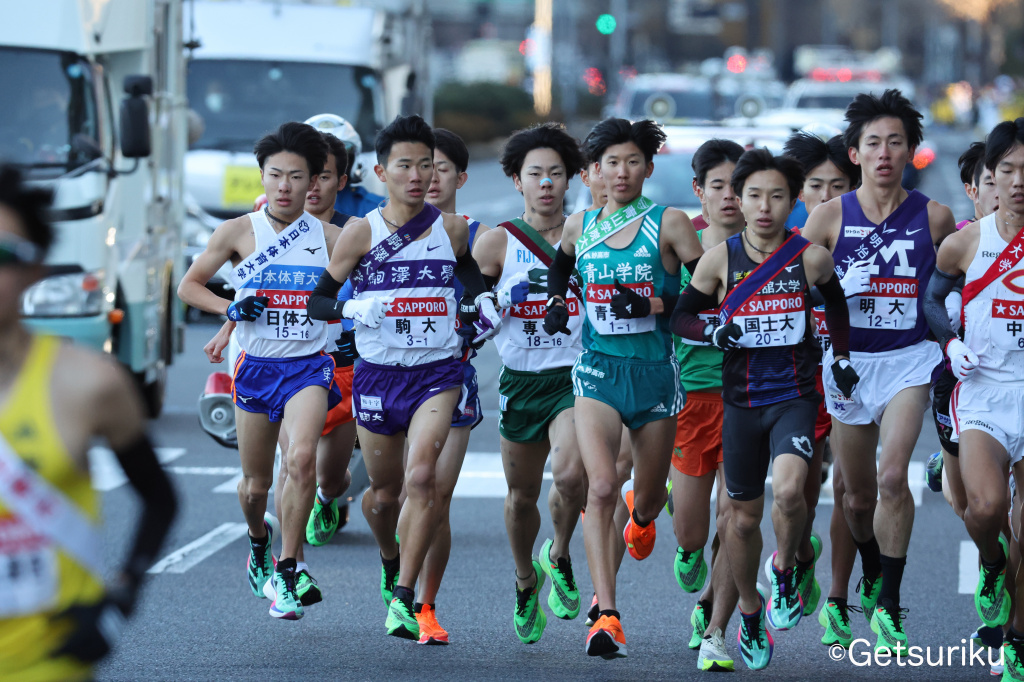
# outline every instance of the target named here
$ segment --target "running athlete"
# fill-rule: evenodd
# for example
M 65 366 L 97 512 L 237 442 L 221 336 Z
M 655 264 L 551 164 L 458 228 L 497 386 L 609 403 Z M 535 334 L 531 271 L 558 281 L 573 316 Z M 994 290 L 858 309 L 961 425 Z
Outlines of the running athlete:
M 543 328 L 548 335 L 570 334 L 571 311 L 565 297 L 574 266 L 582 276 L 586 310 L 583 331 L 583 351 L 573 367 L 576 431 L 589 483 L 584 530 L 588 561 L 599 604 L 599 617 L 587 634 L 586 653 L 611 659 L 628 655 L 615 597 L 617 548 L 614 514 L 618 494 L 616 461 L 623 423 L 630 429 L 635 478 L 621 488 L 630 512 L 623 534 L 629 553 L 640 561 L 652 553 L 656 533 L 654 522 L 667 498 L 665 483 L 671 463 L 675 421 L 684 399 L 667 323 L 679 290 L 678 273 L 681 262 L 691 269 L 703 251 L 690 222 L 683 211 L 657 206 L 642 194 L 644 180 L 654 172 L 653 158 L 667 138 L 658 125 L 648 120 L 634 122 L 610 117 L 594 127 L 584 143 L 586 155 L 599 161 L 598 168 L 607 185 L 608 202 L 602 210 L 569 217 L 548 278 L 549 302 Z
M 851 162 L 841 135 L 835 135 L 826 141 L 811 133 L 799 132 L 788 138 L 783 152 L 798 161 L 805 175 L 801 197 L 809 214 L 819 206 L 855 188 L 859 182 L 859 168 Z M 840 503 L 833 504 L 830 523 L 832 582 L 828 597 L 818 617 L 819 622 L 825 629 L 821 642 L 826 645 L 839 644 L 848 648 L 853 639 L 849 621 L 847 601 L 850 576 L 856 556 L 856 547 Z M 807 478 L 804 495 L 808 513 L 806 525 L 797 554 L 795 580 L 804 604 L 804 615 L 813 614 L 820 598 L 821 589 L 815 577 L 815 566 L 822 550 L 821 540 L 813 531 L 813 522 L 820 493 L 822 459 L 832 424 L 823 399 L 819 401 L 815 432 L 814 455 Z M 851 268 L 840 282 L 847 297 L 867 291 L 866 272 Z M 819 339 L 822 353 L 827 351 L 830 343 L 823 306 L 814 307 L 815 336 Z M 845 490 L 841 467 L 834 461 L 832 468 L 833 494 L 835 500 L 841 500 Z M 816 389 L 824 394 L 820 359 L 816 376 Z
M 881 97 L 860 93 L 847 109 L 844 139 L 852 161 L 861 167 L 861 188 L 817 208 L 802 233 L 810 240 L 831 250 L 840 275 L 866 266 L 870 279 L 870 291 L 850 298 L 851 357 L 863 379 L 856 396 L 842 396 L 829 371 L 835 356 L 830 348 L 823 361 L 827 407 L 834 420 L 831 445 L 840 462 L 846 485 L 844 510 L 862 560 L 861 605 L 878 637 L 875 652 L 891 652 L 908 646 L 900 612 L 900 591 L 915 508 L 907 480 L 907 470 L 928 403 L 932 373 L 941 361 L 941 350 L 929 337 L 922 307 L 923 287 L 934 269 L 935 246 L 956 230 L 950 209 L 916 192 L 901 188 L 901 175 L 921 138 L 921 115 L 898 90 L 887 90 Z M 875 454 L 881 434 L 881 455 L 876 465 Z
M 463 385 L 464 369 L 457 356 L 461 344 L 455 328 L 454 278 L 459 278 L 465 289 L 459 320 L 477 330 L 474 342 L 481 343 L 495 334 L 501 321 L 468 248 L 468 221 L 424 203 L 432 177 L 435 140 L 430 127 L 418 116 L 399 116 L 376 136 L 377 177 L 388 185 L 389 199 L 383 206 L 345 227 L 331 261 L 306 306 L 312 318 L 328 320 L 344 317 L 355 320 L 357 348 L 362 361 L 356 368 L 353 384 L 358 436 L 371 485 L 363 497 L 363 512 L 379 546 L 382 562 L 381 595 L 388 607 L 386 626 L 389 635 L 418 641 L 421 633 L 414 609 L 414 586 L 438 526 L 437 462 L 447 438 Z M 353 300 L 343 302 L 336 300 L 342 282 L 351 275 L 354 287 Z M 399 499 L 404 483 L 407 495 L 399 525 Z M 409 444 L 407 464 L 402 466 L 406 437 Z
M 9 165 L 0 167 L 0 449 L 0 645 L 0 676 L 13 680 L 92 680 L 94 664 L 109 653 L 136 603 L 143 576 L 156 559 L 177 509 L 176 496 L 147 436 L 143 404 L 129 376 L 108 358 L 50 336 L 34 334 L 20 322 L 21 295 L 44 275 L 43 260 L 56 235 L 43 216 L 50 206 L 50 192 L 23 185 L 20 172 Z M 100 524 L 100 500 L 91 486 L 87 452 L 96 437 L 107 442 L 142 501 L 142 515 L 126 562 L 107 584 Z
M 316 450 L 327 411 L 342 399 L 334 383 L 334 360 L 324 352 L 328 326 L 304 315 L 303 305 L 325 265 L 340 230 L 304 212 L 306 193 L 312 188 L 326 161 L 327 147 L 319 131 L 306 124 L 291 122 L 259 140 L 254 148 L 269 204 L 262 210 L 221 223 L 181 281 L 177 292 L 182 301 L 205 312 L 224 314 L 237 324 L 236 335 L 242 352 L 236 362 L 232 389 L 243 477 L 238 486 L 239 500 L 249 528 L 250 552 L 247 578 L 255 596 L 271 598 L 270 615 L 295 621 L 303 616 L 303 606 L 297 591 L 297 559 L 316 492 Z M 290 436 L 287 451 L 283 453 L 289 475 L 281 494 L 282 555 L 274 570 L 271 527 L 264 519 L 273 470 L 277 437 L 282 426 Z M 226 301 L 204 286 L 225 261 L 231 261 L 235 301 Z
M 940 247 L 925 303 L 926 316 L 959 381 L 950 400 L 955 439 L 959 439 L 961 472 L 968 505 L 962 518 L 981 555 L 981 570 L 975 593 L 975 607 L 986 627 L 1001 627 L 1011 615 L 1011 598 L 1005 586 L 1009 546 L 1001 533 L 1009 511 L 1007 493 L 1009 467 L 1019 483 L 1024 479 L 1024 345 L 1024 262 L 1024 119 L 999 123 L 987 137 L 984 165 L 994 174 L 999 200 L 999 209 L 948 238 Z M 1006 679 L 1024 679 L 1024 581 L 1017 583 L 1017 609 L 1003 646 Z M 950 324 L 944 302 L 959 277 L 964 276 L 962 317 L 965 336 L 962 342 Z
M 568 545 L 586 499 L 586 477 L 576 439 L 571 367 L 582 349 L 580 341 L 582 310 L 579 298 L 569 293 L 571 335 L 547 336 L 540 327 L 545 311 L 547 270 L 559 246 L 565 221 L 563 202 L 570 180 L 584 166 L 579 144 L 561 124 L 548 123 L 514 133 L 505 144 L 500 161 L 504 171 L 525 199 L 522 217 L 508 221 L 481 238 L 474 252 L 487 284 L 497 288 L 498 302 L 505 310 L 505 322 L 495 340 L 503 363 L 499 376 L 499 430 L 504 471 L 509 490 L 504 507 L 505 522 L 516 573 L 516 599 L 512 622 L 517 636 L 525 645 L 539 641 L 548 620 L 538 598 L 546 575 L 552 580 L 547 602 L 554 616 L 573 620 L 580 612 L 580 597 L 572 569 Z M 538 559 L 532 559 L 540 524 L 538 502 L 549 452 L 553 482 L 547 499 L 555 535 L 543 543 Z
M 733 661 L 726 650 L 723 636 L 738 598 L 727 553 L 721 551 L 730 515 L 730 503 L 726 490 L 722 460 L 722 355 L 719 350 L 701 342 L 674 336 L 675 351 L 687 400 L 677 419 L 671 474 L 673 506 L 673 526 L 678 544 L 674 564 L 675 579 L 684 591 L 692 593 L 704 588 L 708 571 L 703 551 L 709 536 L 711 494 L 717 480 L 718 492 L 715 501 L 716 533 L 712 542 L 711 579 L 694 608 L 690 620 L 693 630 L 689 642 L 690 649 L 699 648 L 698 670 L 733 670 Z M 693 188 L 709 225 L 696 233 L 705 252 L 743 230 L 744 220 L 731 180 L 734 168 L 744 149 L 730 140 L 712 139 L 701 145 L 693 155 Z M 718 311 L 709 310 L 700 312 L 705 319 L 714 319 Z M 681 272 L 681 284 L 684 288 L 690 281 L 689 272 Z
M 797 161 L 762 149 L 744 152 L 731 177 L 747 227 L 705 254 L 679 301 L 671 322 L 674 334 L 712 344 L 725 351 L 722 367 L 723 413 L 723 459 L 726 485 L 732 509 L 725 542 L 737 588 L 742 621 L 737 637 L 742 658 L 750 669 L 762 669 L 770 663 L 774 642 L 766 627 L 765 618 L 776 629 L 790 629 L 800 621 L 804 607 L 795 581 L 796 554 L 805 525 L 806 509 L 803 492 L 812 456 L 818 397 L 814 380 L 819 349 L 811 327 L 810 287 L 817 286 L 824 300 L 837 361 L 831 369 L 844 394 L 851 394 L 859 379 L 846 356 L 849 316 L 829 252 L 784 229 L 804 179 Z M 765 483 L 770 461 L 773 473 L 773 521 L 778 547 L 763 567 L 771 587 L 767 605 L 756 584 L 762 544 L 760 524 L 763 515 Z M 699 316 L 700 312 L 719 307 L 717 322 Z

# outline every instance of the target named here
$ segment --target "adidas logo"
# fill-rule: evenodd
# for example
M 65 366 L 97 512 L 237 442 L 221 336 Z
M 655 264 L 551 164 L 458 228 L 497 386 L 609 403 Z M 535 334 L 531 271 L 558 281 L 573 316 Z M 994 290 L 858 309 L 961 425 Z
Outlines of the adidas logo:
M 648 258 L 652 256 L 647 249 L 645 245 L 641 245 L 639 249 L 634 252 L 633 256 L 639 258 Z
M 667 409 L 664 405 L 663 403 L 659 403 L 657 406 L 651 409 L 651 412 L 662 413 L 667 413 Z

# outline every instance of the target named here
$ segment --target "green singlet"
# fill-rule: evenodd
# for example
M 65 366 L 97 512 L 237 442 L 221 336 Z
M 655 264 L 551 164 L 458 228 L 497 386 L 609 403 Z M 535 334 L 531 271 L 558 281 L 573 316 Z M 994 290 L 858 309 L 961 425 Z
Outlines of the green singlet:
M 682 384 L 687 392 L 706 391 L 722 388 L 722 363 L 723 355 L 721 351 L 707 344 L 699 344 L 673 336 L 676 357 L 679 364 Z M 691 280 L 691 274 L 683 267 L 681 273 L 681 292 Z M 698 239 L 702 241 L 702 230 L 697 232 Z M 702 312 L 700 316 L 710 318 Z

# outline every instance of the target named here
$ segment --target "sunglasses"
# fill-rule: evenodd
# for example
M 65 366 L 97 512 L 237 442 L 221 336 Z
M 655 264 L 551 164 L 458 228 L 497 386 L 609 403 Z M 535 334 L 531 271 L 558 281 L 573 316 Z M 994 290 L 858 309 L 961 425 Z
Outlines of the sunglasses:
M 40 248 L 34 244 L 26 240 L 15 237 L 0 237 L 0 266 L 15 265 L 33 265 L 42 262 L 42 253 Z

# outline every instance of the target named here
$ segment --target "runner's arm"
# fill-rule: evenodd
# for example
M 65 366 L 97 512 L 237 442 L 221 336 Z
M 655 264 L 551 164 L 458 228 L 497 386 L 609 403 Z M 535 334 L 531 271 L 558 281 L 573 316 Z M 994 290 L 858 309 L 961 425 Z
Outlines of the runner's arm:
M 956 226 L 956 221 L 950 208 L 936 201 L 930 200 L 927 206 L 929 225 L 933 243 L 938 247 L 946 238 L 957 233 Z
M 823 300 L 827 327 L 830 335 L 833 355 L 837 360 L 841 358 L 849 359 L 849 337 L 850 329 L 848 304 L 839 278 L 835 270 L 835 263 L 830 253 L 823 247 L 811 244 L 805 251 L 803 257 L 809 285 L 817 288 Z
M 960 231 L 940 245 L 937 253 L 936 266 L 926 290 L 923 305 L 925 316 L 930 328 L 944 350 L 951 339 L 958 338 L 951 324 L 945 304 L 946 298 L 958 284 L 962 284 L 963 268 L 960 261 L 965 250 L 968 233 Z
M 507 244 L 507 232 L 503 229 L 488 229 L 484 234 L 480 234 L 481 225 L 478 230 L 472 252 L 484 278 L 487 289 L 491 290 L 501 278 L 503 266 L 503 257 Z
M 235 321 L 227 320 L 218 331 L 203 348 L 209 362 L 214 364 L 223 362 L 222 351 L 230 344 L 230 336 L 236 326 Z
M 240 230 L 243 226 L 239 221 L 250 222 L 246 215 L 238 218 L 224 222 L 216 228 L 203 252 L 198 256 L 181 279 L 177 291 L 179 298 L 189 306 L 208 313 L 226 315 L 228 307 L 232 301 L 218 295 L 207 289 L 206 284 L 217 272 L 222 265 L 230 260 L 236 254 L 235 243 Z
M 556 298 L 561 299 L 563 306 L 569 282 L 575 263 L 573 257 L 567 253 L 561 247 L 556 250 L 555 257 L 548 271 L 547 296 L 550 300 Z
M 310 318 L 327 321 L 341 319 L 345 301 L 338 301 L 338 293 L 345 281 L 362 258 L 370 249 L 371 235 L 369 222 L 365 218 L 348 224 L 339 236 L 332 253 L 330 263 L 321 275 L 307 302 L 307 313 Z
M 696 341 L 707 341 L 714 325 L 706 323 L 697 316 L 701 311 L 716 308 L 719 303 L 718 293 L 721 283 L 721 270 L 725 265 L 727 254 L 723 243 L 712 248 L 698 263 L 690 282 L 678 297 L 670 319 L 670 326 L 673 334 Z
M 826 248 L 831 252 L 834 247 L 834 234 L 837 226 L 842 220 L 842 210 L 841 201 L 831 200 L 816 207 L 809 216 L 804 227 L 800 231 L 801 236 L 818 245 Z

